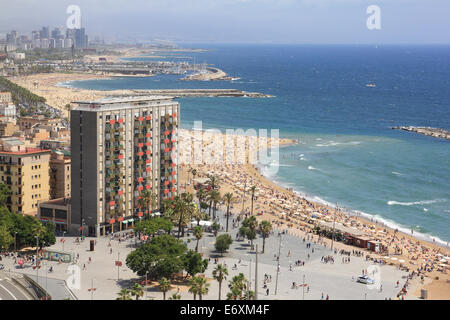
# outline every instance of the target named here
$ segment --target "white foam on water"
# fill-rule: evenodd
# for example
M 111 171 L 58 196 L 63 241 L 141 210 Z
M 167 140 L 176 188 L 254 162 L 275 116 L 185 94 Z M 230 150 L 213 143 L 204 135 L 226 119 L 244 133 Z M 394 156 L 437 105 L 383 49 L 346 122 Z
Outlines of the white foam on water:
M 322 144 L 316 144 L 317 147 L 328 147 L 332 146 L 347 145 L 358 145 L 362 143 L 361 141 L 357 141 L 343 142 L 339 142 L 329 141 L 328 143 Z
M 445 199 L 435 199 L 433 200 L 427 200 L 412 202 L 407 202 L 389 201 L 386 203 L 389 205 L 394 205 L 409 206 L 418 205 L 429 204 L 446 201 Z
M 403 174 L 398 172 L 392 171 L 393 174 L 398 175 L 403 175 Z

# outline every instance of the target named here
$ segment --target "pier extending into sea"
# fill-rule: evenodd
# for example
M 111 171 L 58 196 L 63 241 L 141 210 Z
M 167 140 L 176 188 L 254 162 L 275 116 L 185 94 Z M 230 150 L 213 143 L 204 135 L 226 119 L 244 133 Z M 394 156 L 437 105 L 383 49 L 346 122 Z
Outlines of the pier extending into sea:
M 136 94 L 155 95 L 161 95 L 175 97 L 199 97 L 203 96 L 212 97 L 240 97 L 261 98 L 265 98 L 274 97 L 274 96 L 266 94 L 255 92 L 249 92 L 236 89 L 161 89 L 157 90 L 133 90 Z
M 440 128 L 424 127 L 404 126 L 396 126 L 398 127 L 394 127 L 391 129 L 400 130 L 414 132 L 425 135 L 430 136 L 437 138 L 440 138 L 450 140 L 450 131 Z

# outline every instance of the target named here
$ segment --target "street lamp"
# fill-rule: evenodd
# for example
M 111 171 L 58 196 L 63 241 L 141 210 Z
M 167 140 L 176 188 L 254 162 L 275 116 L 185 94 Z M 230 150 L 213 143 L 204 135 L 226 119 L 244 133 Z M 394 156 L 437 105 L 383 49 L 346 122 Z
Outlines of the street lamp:
M 17 248 L 16 250 L 17 241 L 16 238 L 17 232 L 15 232 L 14 235 L 14 251 L 16 256 L 17 252 Z
M 36 245 L 36 279 L 38 284 L 40 282 L 38 282 L 39 280 L 39 276 L 38 272 L 39 268 L 38 259 L 39 241 L 39 237 L 37 236 L 35 236 L 36 240 L 37 240 Z
M 63 244 L 63 251 L 64 251 L 65 237 L 65 235 L 66 231 L 63 231 L 63 242 L 62 240 Z

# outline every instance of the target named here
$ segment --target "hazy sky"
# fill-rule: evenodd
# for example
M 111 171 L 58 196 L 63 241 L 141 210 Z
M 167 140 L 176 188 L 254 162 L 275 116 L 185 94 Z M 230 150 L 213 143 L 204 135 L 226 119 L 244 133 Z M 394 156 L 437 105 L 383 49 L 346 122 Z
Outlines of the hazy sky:
M 72 4 L 81 7 L 82 23 L 90 36 L 102 35 L 106 38 L 127 39 L 131 41 L 159 38 L 181 41 L 255 42 L 324 43 L 450 43 L 450 0 L 68 0 L 0 0 L 0 34 L 15 29 L 22 33 L 45 26 L 65 26 L 68 15 L 65 9 Z M 378 5 L 381 10 L 381 30 L 368 30 L 366 26 L 367 15 L 366 10 L 369 5 Z

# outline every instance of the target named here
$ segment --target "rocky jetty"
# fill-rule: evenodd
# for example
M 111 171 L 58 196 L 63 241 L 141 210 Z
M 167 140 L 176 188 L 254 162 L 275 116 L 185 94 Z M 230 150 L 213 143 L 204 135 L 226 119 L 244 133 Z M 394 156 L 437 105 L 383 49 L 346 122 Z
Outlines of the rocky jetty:
M 450 140 L 450 131 L 444 130 L 446 129 L 428 127 L 424 127 L 404 126 L 396 126 L 398 127 L 394 127 L 391 129 L 400 130 L 414 132 L 425 135 L 430 136 L 437 138 L 440 138 Z

